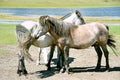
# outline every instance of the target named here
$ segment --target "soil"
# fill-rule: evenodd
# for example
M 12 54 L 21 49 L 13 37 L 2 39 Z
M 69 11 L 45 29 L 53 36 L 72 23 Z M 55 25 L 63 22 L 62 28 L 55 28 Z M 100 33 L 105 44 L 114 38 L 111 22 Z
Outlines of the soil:
M 70 62 L 71 74 L 63 73 L 58 73 L 57 69 L 56 68 L 56 53 L 55 51 L 54 57 L 51 64 L 52 68 L 52 70 L 51 71 L 47 71 L 46 68 L 45 64 L 44 66 L 42 55 L 41 58 L 41 65 L 36 66 L 36 60 L 38 56 L 38 48 L 37 48 L 33 46 L 30 49 L 30 53 L 35 61 L 31 62 L 25 61 L 26 66 L 28 73 L 28 75 L 24 76 L 19 76 L 17 73 L 18 59 L 17 54 L 18 48 L 17 50 L 16 45 L 6 45 L 4 46 L 0 46 L 1 53 L 3 50 L 5 51 L 4 54 L 0 54 L 0 80 L 42 80 L 40 79 L 49 80 L 120 80 L 120 56 L 115 56 L 117 55 L 111 54 L 109 56 L 110 67 L 109 71 L 106 71 L 105 68 L 105 59 L 103 54 L 102 59 L 102 66 L 100 70 L 99 71 L 95 71 L 95 69 L 97 61 L 97 55 L 92 47 L 91 47 L 87 49 L 78 50 L 74 49 L 70 49 L 70 56 L 69 60 Z

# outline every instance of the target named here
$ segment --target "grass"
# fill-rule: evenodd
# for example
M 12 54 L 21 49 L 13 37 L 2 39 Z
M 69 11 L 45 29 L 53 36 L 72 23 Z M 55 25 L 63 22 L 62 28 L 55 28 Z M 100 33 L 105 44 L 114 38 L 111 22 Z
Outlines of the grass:
M 0 45 L 15 45 L 17 42 L 15 35 L 15 25 L 11 24 L 0 24 Z M 119 32 L 120 28 L 119 26 L 110 26 L 110 33 L 117 37 L 118 40 L 120 40 L 120 30 Z M 119 45 L 120 45 L 120 44 L 119 43 Z
M 83 17 L 87 23 L 90 22 L 96 22 L 109 23 L 120 23 L 120 19 L 112 19 L 105 17 L 98 18 L 94 17 Z M 0 19 L 7 20 L 30 20 L 37 21 L 39 19 L 37 18 L 33 18 L 22 16 L 16 16 L 8 15 L 0 14 Z M 58 16 L 55 18 L 60 18 L 62 16 Z
M 6 54 L 10 51 L 6 50 L 0 49 L 0 55 L 2 54 Z
M 8 15 L 0 14 L 0 19 L 9 20 L 32 20 L 37 21 L 37 18 L 33 18 L 22 16 L 16 16 Z
M 120 23 L 120 19 L 114 19 L 107 17 L 98 17 L 100 18 L 92 17 L 84 17 L 84 18 L 87 23 L 91 22 L 95 22 L 108 23 Z
M 109 30 L 111 31 L 109 32 L 115 35 L 120 35 L 120 26 L 112 26 L 114 27 L 111 26 Z
M 0 0 L 0 8 L 76 8 L 80 7 L 78 8 L 83 7 L 107 7 L 116 6 L 120 6 L 120 0 L 59 0 L 61 1 L 55 0 L 33 0 L 35 1 L 31 0 L 9 0 L 11 1 L 7 0 Z
M 15 35 L 15 25 L 11 24 L 0 24 L 0 46 L 9 45 L 17 45 L 17 41 Z M 119 32 L 120 28 L 119 26 L 110 26 L 109 29 L 110 27 L 109 31 L 110 29 L 110 34 L 114 35 L 114 39 L 116 40 L 116 44 L 118 48 L 119 51 L 120 45 L 120 40 L 119 42 L 120 38 L 120 30 Z M 0 54 L 4 54 L 8 53 L 8 50 L 4 50 L 0 48 Z M 110 53 L 114 54 L 112 50 L 110 49 L 109 48 Z M 116 52 L 119 53 L 119 52 L 120 51 Z
M 120 26 L 113 26 L 115 27 L 110 27 L 110 29 L 109 29 L 111 34 L 115 36 L 114 37 L 116 41 L 116 45 L 120 47 Z
M 15 25 L 10 24 L 12 25 L 6 24 L 0 24 L 0 45 L 13 45 L 17 43 L 15 35 Z

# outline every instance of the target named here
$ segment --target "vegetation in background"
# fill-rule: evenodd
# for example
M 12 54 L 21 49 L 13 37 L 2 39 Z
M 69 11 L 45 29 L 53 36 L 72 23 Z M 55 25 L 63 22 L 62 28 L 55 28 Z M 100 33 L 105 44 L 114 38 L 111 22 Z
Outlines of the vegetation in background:
M 17 41 L 15 35 L 15 25 L 11 24 L 12 25 L 6 24 L 0 24 L 0 45 L 12 45 L 16 44 Z
M 84 17 L 83 15 L 83 17 L 87 23 L 90 22 L 96 22 L 109 23 L 120 23 L 120 19 L 111 19 L 108 17 L 102 17 L 98 18 L 94 17 Z M 5 20 L 29 20 L 38 21 L 38 18 L 40 17 L 34 18 L 33 18 L 22 16 L 18 16 L 6 15 L 0 14 L 0 19 Z M 53 17 L 59 18 L 62 16 L 55 16 Z
M 13 45 L 17 43 L 17 41 L 15 35 L 15 25 L 11 24 L 0 24 L 0 45 Z M 120 40 L 120 30 L 119 32 L 120 28 L 119 26 L 110 26 L 110 30 L 109 28 L 111 34 L 112 34 L 117 37 L 118 40 Z
M 57 0 L 0 0 L 0 7 L 3 8 L 71 8 L 86 7 L 109 7 L 113 6 L 111 7 L 116 6 L 120 6 L 120 0 L 59 0 L 61 1 Z

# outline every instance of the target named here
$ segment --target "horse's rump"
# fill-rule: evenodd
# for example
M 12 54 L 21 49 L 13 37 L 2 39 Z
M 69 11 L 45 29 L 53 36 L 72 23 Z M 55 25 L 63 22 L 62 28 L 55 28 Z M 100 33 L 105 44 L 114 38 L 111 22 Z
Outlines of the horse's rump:
M 23 26 L 21 24 L 17 24 L 19 25 L 16 25 L 16 36 L 19 43 L 23 43 L 23 41 L 24 41 L 26 37 L 30 35 L 30 32 L 27 30 L 29 29 L 27 29 Z

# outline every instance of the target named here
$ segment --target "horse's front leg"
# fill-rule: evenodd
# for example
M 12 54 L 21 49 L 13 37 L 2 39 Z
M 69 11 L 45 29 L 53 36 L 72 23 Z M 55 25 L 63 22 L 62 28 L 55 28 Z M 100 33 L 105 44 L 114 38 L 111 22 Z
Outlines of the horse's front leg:
M 20 75 L 18 76 L 25 75 L 27 74 L 27 71 L 25 67 L 24 58 L 21 52 L 21 50 L 18 55 L 18 60 L 19 58 L 18 63 L 18 68 L 17 73 Z
M 46 64 L 47 68 L 47 70 L 51 70 L 51 68 L 50 64 L 53 57 L 53 54 L 55 49 L 55 45 L 50 47 L 50 51 L 48 55 L 47 54 L 48 63 Z
M 66 46 L 64 48 L 64 62 L 65 68 L 67 73 L 69 74 L 69 48 L 70 47 Z
M 59 68 L 59 71 L 63 66 L 63 62 L 62 51 L 61 52 L 60 48 L 57 47 L 57 68 Z

